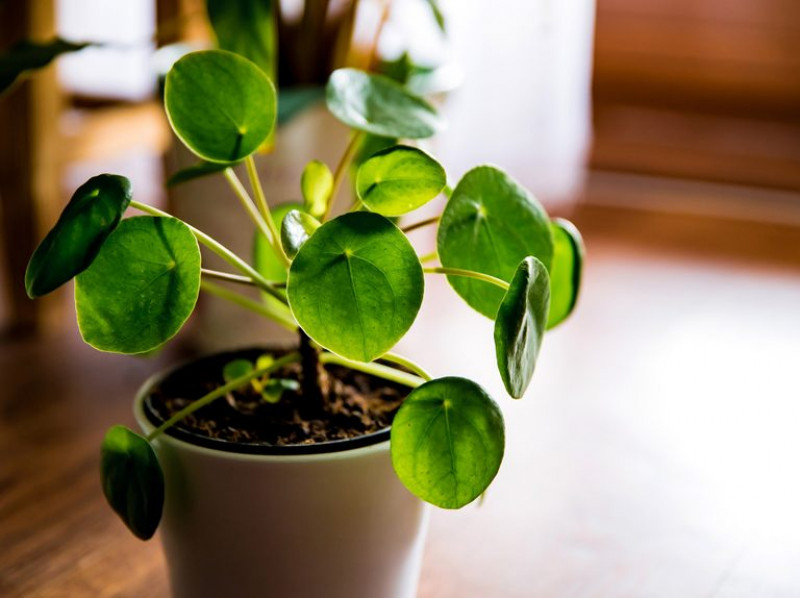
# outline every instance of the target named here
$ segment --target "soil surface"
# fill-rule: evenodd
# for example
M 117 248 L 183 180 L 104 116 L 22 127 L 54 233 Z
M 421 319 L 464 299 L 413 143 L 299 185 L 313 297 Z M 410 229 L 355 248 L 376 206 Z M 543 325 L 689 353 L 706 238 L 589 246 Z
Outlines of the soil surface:
M 380 431 L 390 425 L 403 400 L 410 391 L 408 387 L 338 366 L 325 365 L 322 384 L 328 395 L 325 407 L 307 405 L 299 391 L 286 390 L 278 403 L 269 404 L 252 387 L 219 399 L 188 416 L 174 426 L 184 431 L 212 439 L 241 444 L 279 446 L 312 444 L 354 438 Z M 227 362 L 240 357 L 254 361 L 266 350 L 246 350 L 203 358 L 175 371 L 155 387 L 146 401 L 151 411 L 158 419 L 165 420 L 195 400 L 224 384 L 222 369 Z M 270 378 L 299 379 L 301 366 L 295 362 L 272 374 Z M 277 358 L 286 352 L 270 350 L 270 354 Z

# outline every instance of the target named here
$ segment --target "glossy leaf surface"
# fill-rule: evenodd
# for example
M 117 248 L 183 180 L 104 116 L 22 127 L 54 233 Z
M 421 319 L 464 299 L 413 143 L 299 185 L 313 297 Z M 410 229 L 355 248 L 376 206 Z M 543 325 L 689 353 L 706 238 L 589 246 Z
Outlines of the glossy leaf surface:
M 403 233 L 383 216 L 367 212 L 356 212 L 343 215 L 322 225 L 301 248 L 290 267 L 287 294 L 292 311 L 303 330 L 320 345 L 347 358 L 367 362 L 385 353 L 402 337 L 414 321 L 422 301 L 423 283 L 422 269 L 415 251 Z
M 253 245 L 253 265 L 256 270 L 269 281 L 280 283 L 285 283 L 287 278 L 287 270 L 282 260 L 277 257 L 272 247 L 266 237 L 256 230 Z M 289 202 L 275 205 L 271 210 L 271 215 L 277 231 L 281 229 L 283 219 L 291 210 L 302 210 L 304 205 L 294 202 Z
M 177 333 L 191 314 L 197 301 L 200 281 L 200 251 L 195 237 L 185 224 L 173 218 L 141 216 L 123 220 L 106 242 L 90 267 L 76 278 L 75 299 L 79 329 L 85 342 L 102 351 L 131 354 L 147 352 L 161 345 Z
M 582 238 L 576 227 L 569 221 L 562 219 L 554 219 L 551 225 L 554 238 L 554 256 L 551 271 L 551 297 L 550 310 L 547 322 L 547 329 L 551 329 L 565 320 L 572 312 L 577 302 L 580 289 L 585 251 Z
M 107 238 L 118 225 L 131 200 L 131 187 L 128 179 L 115 175 L 106 174 L 93 177 L 77 189 L 53 228 L 41 242 L 30 259 L 25 276 L 26 291 L 33 298 L 49 293 L 89 267 Z
M 333 175 L 329 167 L 325 163 L 315 160 L 308 163 L 305 167 L 301 177 L 301 189 L 304 200 L 305 211 L 316 219 L 320 219 L 325 215 L 327 208 L 333 189 L 334 180 Z
M 513 398 L 521 398 L 528 386 L 533 375 L 545 328 L 550 301 L 550 286 L 548 271 L 539 260 L 533 257 L 528 257 L 520 263 L 497 313 L 494 330 L 494 337 L 498 367 L 506 390 Z
M 401 482 L 416 496 L 439 507 L 453 509 L 465 506 L 485 491 L 497 473 L 503 458 L 505 441 L 503 417 L 497 405 L 481 387 L 468 379 L 456 377 L 446 377 L 429 381 L 412 391 L 399 409 L 391 428 L 391 455 L 394 468 Z
M 328 107 L 332 114 L 349 126 L 358 130 L 385 137 L 416 139 L 429 137 L 443 129 L 443 123 L 434 108 L 424 100 L 411 94 L 399 84 L 385 76 L 372 74 L 352 68 L 334 70 L 329 80 L 326 90 L 326 99 Z
M 544 209 L 532 195 L 504 172 L 492 166 L 479 166 L 466 173 L 454 190 L 444 210 L 439 226 L 437 240 L 438 253 L 443 266 L 481 272 L 509 282 L 521 261 L 528 256 L 535 256 L 549 269 L 553 253 L 553 241 L 548 217 Z M 493 320 L 504 295 L 503 290 L 491 284 L 468 278 L 449 276 L 449 282 L 459 295 L 472 307 Z
M 104 438 L 101 450 L 101 476 L 103 492 L 109 504 L 135 536 L 143 540 L 151 538 L 155 532 L 161 519 L 164 500 L 164 481 L 161 469 L 152 447 L 145 438 L 122 426 L 111 427 Z
M 379 152 L 368 159 L 359 167 L 356 179 L 356 189 L 358 196 L 369 209 L 386 216 L 399 216 L 418 208 L 437 196 L 446 185 L 446 173 L 437 161 L 421 150 L 405 146 L 395 146 Z
M 22 40 L 0 54 L 0 95 L 12 87 L 19 77 L 27 71 L 38 69 L 46 66 L 60 55 L 81 50 L 91 44 L 75 43 L 58 38 L 43 42 L 33 42 L 29 40 Z
M 184 144 L 204 161 L 226 163 L 237 162 L 256 151 L 269 136 L 274 128 L 276 113 L 276 92 L 272 83 L 264 72 L 251 62 L 233 53 L 219 50 L 208 50 L 187 54 L 175 63 L 167 75 L 165 87 L 165 106 L 172 128 Z
M 281 225 L 281 242 L 285 253 L 290 259 L 295 257 L 302 246 L 320 226 L 320 222 L 310 215 L 298 210 L 291 210 L 284 218 Z

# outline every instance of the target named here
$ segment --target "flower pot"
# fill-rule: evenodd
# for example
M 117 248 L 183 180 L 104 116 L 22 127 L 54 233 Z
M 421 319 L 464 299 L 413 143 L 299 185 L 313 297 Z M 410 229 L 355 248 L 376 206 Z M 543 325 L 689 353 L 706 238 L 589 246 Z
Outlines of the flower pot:
M 227 450 L 214 446 L 217 440 L 187 438 L 189 433 L 176 430 L 160 435 L 153 443 L 165 476 L 166 496 L 160 529 L 174 598 L 263 597 L 411 598 L 416 594 L 427 520 L 427 506 L 411 494 L 397 480 L 390 461 L 388 429 L 350 440 L 285 447 L 257 447 L 225 443 Z M 151 391 L 180 368 L 150 379 L 139 392 L 134 405 L 135 416 L 145 434 L 154 429 L 153 416 L 146 403 Z

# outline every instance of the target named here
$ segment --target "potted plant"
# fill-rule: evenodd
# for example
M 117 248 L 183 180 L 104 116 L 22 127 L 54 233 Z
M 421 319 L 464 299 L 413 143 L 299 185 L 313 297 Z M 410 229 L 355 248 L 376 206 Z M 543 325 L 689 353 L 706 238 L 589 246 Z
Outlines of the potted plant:
M 210 50 L 187 54 L 173 66 L 166 79 L 164 104 L 175 134 L 201 159 L 217 165 L 259 233 L 285 277 L 271 278 L 208 235 L 166 213 L 133 200 L 127 179 L 106 173 L 82 184 L 30 260 L 25 282 L 30 297 L 42 296 L 75 277 L 76 318 L 84 341 L 102 351 L 132 354 L 151 352 L 172 339 L 192 313 L 200 291 L 218 295 L 295 331 L 299 340 L 294 348 L 263 347 L 204 358 L 149 380 L 135 400 L 135 414 L 144 434 L 116 425 L 108 431 L 102 446 L 102 484 L 108 503 L 137 537 L 148 540 L 161 525 L 174 596 L 413 596 L 417 584 L 428 503 L 447 509 L 461 508 L 481 495 L 495 477 L 504 455 L 504 423 L 498 405 L 476 382 L 460 377 L 431 378 L 422 367 L 391 351 L 413 322 L 423 299 L 425 274 L 446 275 L 457 294 L 478 312 L 493 319 L 498 371 L 510 396 L 521 398 L 530 381 L 545 330 L 564 320 L 575 307 L 583 253 L 579 233 L 567 221 L 551 221 L 534 197 L 498 168 L 479 165 L 450 189 L 443 167 L 431 156 L 407 144 L 379 151 L 359 165 L 355 180 L 358 199 L 343 215 L 331 218 L 332 205 L 359 138 L 367 133 L 411 141 L 431 136 L 443 127 L 436 110 L 389 78 L 353 69 L 335 70 L 326 86 L 327 109 L 354 131 L 337 167 L 311 161 L 299 181 L 304 201 L 275 224 L 251 156 L 273 131 L 277 99 L 271 80 L 252 62 L 228 51 Z M 438 265 L 425 266 L 404 233 L 420 226 L 438 224 Z M 441 216 L 399 228 L 395 221 L 442 193 L 449 197 Z M 203 268 L 200 244 L 224 260 L 236 273 Z M 262 303 L 247 299 L 219 281 L 258 287 L 266 298 Z M 246 166 L 253 197 L 231 168 L 242 161 Z M 148 215 L 122 219 L 129 207 Z

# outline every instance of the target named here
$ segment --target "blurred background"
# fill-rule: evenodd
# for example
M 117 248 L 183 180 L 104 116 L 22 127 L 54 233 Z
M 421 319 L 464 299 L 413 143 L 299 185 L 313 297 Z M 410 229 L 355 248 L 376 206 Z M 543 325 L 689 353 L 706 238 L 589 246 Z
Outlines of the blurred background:
M 357 64 L 376 47 L 387 64 L 409 55 L 415 65 L 437 70 L 435 92 L 450 128 L 428 147 L 456 178 L 475 164 L 490 162 L 505 168 L 543 201 L 551 213 L 574 220 L 584 234 L 587 250 L 582 297 L 573 318 L 548 336 L 532 389 L 523 402 L 502 401 L 508 426 L 507 459 L 484 504 L 455 513 L 433 513 L 421 597 L 637 596 L 800 596 L 800 457 L 798 363 L 800 356 L 800 4 L 794 0 L 456 0 L 439 3 L 447 24 L 443 31 L 431 18 L 428 0 L 360 0 L 348 61 Z M 247 253 L 250 241 L 229 213 L 231 198 L 210 179 L 166 190 L 165 181 L 188 157 L 176 147 L 158 99 L 159 77 L 181 49 L 204 47 L 211 38 L 202 0 L 0 0 L 0 52 L 22 38 L 61 38 L 102 44 L 63 56 L 0 99 L 0 453 L 0 594 L 12 596 L 164 596 L 167 582 L 159 550 L 130 539 L 103 506 L 96 477 L 97 447 L 106 425 L 131 420 L 129 402 L 143 378 L 186 354 L 272 336 L 205 302 L 175 347 L 149 359 L 99 355 L 79 342 L 69 288 L 34 303 L 25 296 L 23 277 L 28 258 L 76 187 L 94 173 L 115 172 L 131 178 L 137 200 L 176 211 L 193 224 L 202 219 L 232 246 Z M 490 324 L 461 304 L 443 280 L 431 280 L 420 319 L 404 343 L 406 351 L 438 374 L 470 374 L 502 398 L 502 387 L 494 372 Z M 280 128 L 276 154 L 262 157 L 264 178 L 281 201 L 297 199 L 297 182 L 304 159 L 335 159 L 346 141 L 344 130 L 311 109 Z M 280 3 L 288 19 L 303 12 L 301 0 Z M 433 230 L 415 236 L 422 252 L 433 245 Z M 330 12 L 349 11 L 349 1 L 331 2 Z

